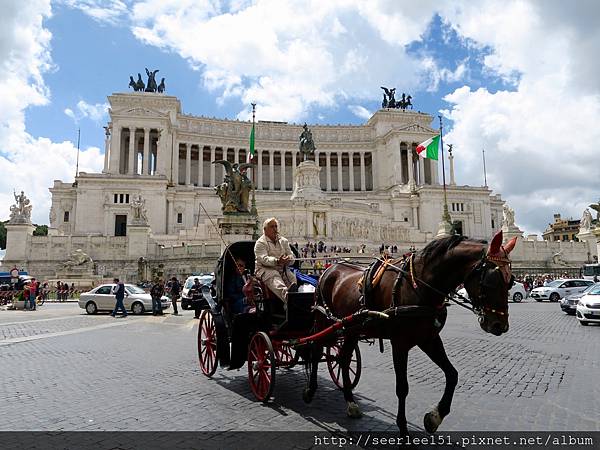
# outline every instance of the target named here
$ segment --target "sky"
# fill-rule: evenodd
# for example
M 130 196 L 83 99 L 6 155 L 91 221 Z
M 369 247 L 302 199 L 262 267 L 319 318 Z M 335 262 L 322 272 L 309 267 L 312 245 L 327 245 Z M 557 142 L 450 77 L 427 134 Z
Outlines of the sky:
M 542 233 L 556 213 L 579 220 L 586 206 L 600 199 L 600 152 L 593 146 L 600 141 L 600 59 L 600 2 L 589 0 L 566 2 L 559 0 L 404 1 L 394 0 L 142 0 L 3 0 L 0 27 L 0 219 L 7 220 L 14 190 L 23 190 L 33 203 L 33 223 L 48 224 L 52 180 L 73 181 L 76 167 L 78 128 L 81 132 L 79 171 L 96 172 L 102 171 L 108 94 L 128 91 L 129 76 L 158 68 L 157 80 L 165 77 L 166 93 L 180 98 L 184 113 L 219 118 L 249 120 L 251 102 L 257 103 L 257 119 L 316 124 L 363 124 L 381 106 L 383 85 L 411 95 L 415 109 L 433 115 L 432 127 L 439 127 L 438 114 L 443 117 L 445 142 L 453 145 L 457 185 L 484 185 L 482 150 L 486 153 L 487 185 L 515 210 L 515 222 L 526 233 Z

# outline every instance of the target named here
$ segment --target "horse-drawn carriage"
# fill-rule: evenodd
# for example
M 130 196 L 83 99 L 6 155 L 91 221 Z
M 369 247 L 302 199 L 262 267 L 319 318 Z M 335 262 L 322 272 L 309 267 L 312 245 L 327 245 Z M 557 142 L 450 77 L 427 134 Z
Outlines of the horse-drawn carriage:
M 309 364 L 308 347 L 316 338 L 322 340 L 326 347 L 319 362 L 326 362 L 332 381 L 342 389 L 341 369 L 339 355 L 343 337 L 340 330 L 332 330 L 328 333 L 315 336 L 314 289 L 301 289 L 288 293 L 287 309 L 259 280 L 252 279 L 252 292 L 248 311 L 238 314 L 232 313 L 232 299 L 227 296 L 227 286 L 237 274 L 236 260 L 243 260 L 248 274 L 251 278 L 254 271 L 254 241 L 240 241 L 229 245 L 218 261 L 215 271 L 215 288 L 212 294 L 204 293 L 210 308 L 203 311 L 200 317 L 198 336 L 198 352 L 200 368 L 204 375 L 212 378 L 218 367 L 238 368 L 247 362 L 249 383 L 253 393 L 258 400 L 265 402 L 271 397 L 275 384 L 277 369 Z M 353 388 L 358 384 L 361 373 L 361 358 L 359 348 L 356 344 L 352 355 L 350 368 Z M 296 261 L 295 270 L 300 265 Z
M 336 263 L 321 274 L 314 292 L 288 292 L 287 311 L 257 279 L 250 289 L 243 288 L 247 298 L 253 299 L 252 310 L 239 314 L 232 314 L 226 288 L 236 274 L 235 258 L 241 258 L 251 274 L 254 270 L 254 242 L 239 242 L 229 245 L 217 263 L 215 296 L 205 294 L 210 307 L 201 314 L 198 335 L 198 354 L 201 371 L 208 377 L 214 376 L 218 364 L 234 369 L 247 364 L 249 384 L 257 399 L 266 402 L 273 393 L 277 368 L 303 364 L 310 375 L 302 397 L 307 402 L 311 402 L 317 389 L 317 369 L 320 362 L 326 362 L 333 381 L 342 389 L 349 417 L 360 417 L 361 413 L 352 392 L 361 377 L 361 365 L 358 342 L 363 339 L 388 339 L 391 345 L 398 401 L 398 413 L 396 421 L 401 433 L 408 433 L 404 402 L 408 393 L 407 367 L 409 350 L 417 345 L 443 372 L 446 380 L 445 392 L 438 404 L 424 416 L 424 427 L 429 432 L 435 432 L 449 411 L 459 375 L 447 357 L 440 334 L 447 318 L 447 302 L 452 301 L 474 312 L 483 331 L 498 336 L 508 331 L 508 291 L 514 281 L 509 255 L 516 242 L 515 237 L 503 246 L 501 230 L 489 243 L 453 236 L 434 240 L 423 249 L 393 260 L 377 258 L 367 269 L 347 262 Z M 470 298 L 457 299 L 456 288 L 463 284 Z

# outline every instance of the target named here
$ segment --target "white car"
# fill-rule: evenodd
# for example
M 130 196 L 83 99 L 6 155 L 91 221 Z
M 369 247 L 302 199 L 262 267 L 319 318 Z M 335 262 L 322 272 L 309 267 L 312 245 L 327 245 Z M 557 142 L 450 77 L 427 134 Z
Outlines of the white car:
M 527 297 L 527 293 L 522 283 L 516 281 L 510 290 L 509 289 L 508 295 L 508 299 L 516 302 L 520 302 Z M 457 293 L 468 299 L 469 297 L 467 292 L 465 288 L 461 288 Z
M 550 282 L 545 286 L 534 288 L 530 293 L 530 297 L 539 302 L 546 300 L 553 302 L 557 302 L 563 297 L 581 292 L 591 285 L 594 281 L 581 279 L 560 279 Z
M 591 322 L 600 323 L 600 286 L 598 286 L 593 288 L 580 298 L 576 310 L 576 317 L 578 318 L 581 325 L 587 325 Z
M 214 279 L 214 274 L 203 274 L 199 275 L 194 275 L 187 278 L 183 286 L 181 294 L 181 307 L 185 310 L 193 308 L 193 302 L 191 296 L 189 292 L 194 283 L 194 280 L 197 278 L 202 286 L 207 289 L 209 289 L 211 284 Z
M 113 311 L 115 306 L 116 300 L 112 290 L 115 284 L 103 284 L 87 292 L 81 294 L 78 302 L 80 307 L 86 310 L 87 314 L 95 314 L 99 311 Z M 134 314 L 142 314 L 146 311 L 152 311 L 152 301 L 151 296 L 142 289 L 132 284 L 125 284 L 125 292 L 124 305 L 126 309 Z M 163 310 L 167 309 L 171 304 L 170 299 L 165 296 L 161 296 L 161 306 Z

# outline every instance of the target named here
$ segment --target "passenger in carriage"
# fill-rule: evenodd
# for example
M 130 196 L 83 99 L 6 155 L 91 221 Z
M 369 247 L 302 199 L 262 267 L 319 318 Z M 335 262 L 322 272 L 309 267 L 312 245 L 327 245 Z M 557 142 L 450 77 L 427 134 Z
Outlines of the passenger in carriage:
M 232 315 L 247 312 L 248 306 L 244 296 L 243 289 L 246 282 L 245 276 L 246 264 L 244 260 L 236 256 L 235 261 L 235 270 L 226 284 L 224 288 L 224 297 L 230 306 Z
M 287 239 L 279 235 L 278 230 L 279 223 L 276 218 L 268 218 L 263 224 L 263 234 L 256 242 L 254 249 L 256 259 L 255 266 L 256 266 L 255 275 L 261 279 L 270 291 L 283 301 L 284 305 L 287 307 L 287 292 L 296 288 L 297 281 L 295 276 L 288 266 L 294 264 L 295 258 Z

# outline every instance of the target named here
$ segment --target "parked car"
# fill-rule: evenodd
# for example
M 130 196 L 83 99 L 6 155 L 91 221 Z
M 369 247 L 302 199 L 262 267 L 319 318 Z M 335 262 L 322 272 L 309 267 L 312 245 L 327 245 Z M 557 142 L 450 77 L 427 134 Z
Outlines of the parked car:
M 523 299 L 527 297 L 527 293 L 522 283 L 516 281 L 510 290 L 509 289 L 508 295 L 508 299 L 518 303 L 522 301 Z M 467 292 L 465 288 L 461 288 L 457 293 L 468 299 L 469 297 Z
M 600 286 L 596 286 L 580 298 L 576 308 L 576 317 L 578 318 L 581 325 L 588 325 L 588 323 L 600 323 Z
M 563 297 L 581 292 L 594 283 L 590 280 L 578 279 L 559 279 L 551 282 L 544 286 L 535 288 L 531 291 L 530 296 L 539 302 L 546 300 L 553 302 L 557 302 Z
M 198 278 L 203 290 L 210 289 L 211 284 L 214 279 L 214 274 L 203 274 L 199 275 L 195 275 L 188 277 L 184 283 L 181 295 L 181 305 L 182 309 L 193 309 L 192 299 L 189 292 L 194 283 L 194 279 Z
M 99 311 L 111 311 L 114 309 L 116 300 L 112 290 L 115 284 L 103 284 L 87 292 L 81 294 L 78 302 L 80 307 L 86 310 L 87 314 L 95 314 Z M 125 292 L 124 305 L 126 309 L 134 314 L 142 314 L 146 311 L 152 311 L 152 303 L 151 296 L 142 289 L 132 284 L 125 284 Z M 161 305 L 163 310 L 168 309 L 171 305 L 169 297 L 163 296 L 161 299 Z
M 583 291 L 575 294 L 568 295 L 560 300 L 560 304 L 561 310 L 570 315 L 575 315 L 576 311 L 577 305 L 580 299 L 591 290 L 600 288 L 600 283 L 596 283 L 591 285 Z

